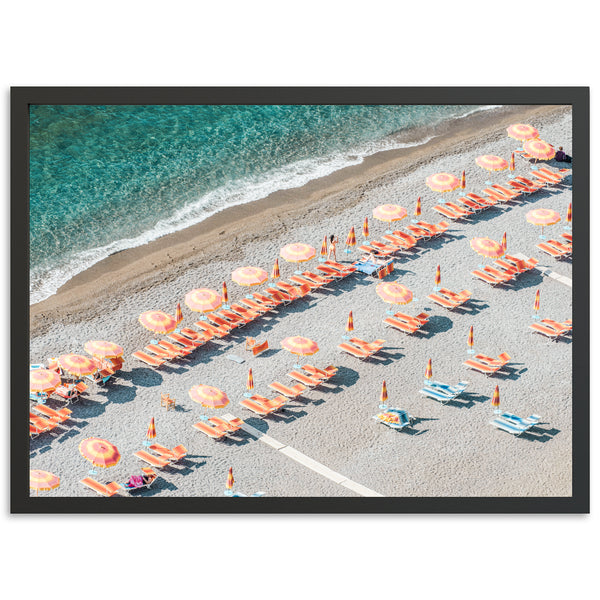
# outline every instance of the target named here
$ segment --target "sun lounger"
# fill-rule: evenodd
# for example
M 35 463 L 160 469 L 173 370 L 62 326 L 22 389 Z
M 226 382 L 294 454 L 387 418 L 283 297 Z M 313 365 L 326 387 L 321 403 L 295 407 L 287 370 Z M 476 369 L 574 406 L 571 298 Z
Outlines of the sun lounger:
M 498 371 L 503 365 L 492 365 L 481 362 L 477 360 L 470 359 L 462 363 L 467 367 L 485 374 L 488 375 L 492 375 Z
M 187 455 L 187 449 L 182 445 L 177 446 L 172 449 L 169 449 L 159 444 L 156 443 L 149 446 L 149 449 L 157 453 L 162 458 L 169 461 L 177 461 L 183 458 Z
M 229 421 L 220 417 L 212 417 L 208 419 L 209 423 L 214 426 L 220 428 L 228 433 L 233 433 L 240 430 L 243 422 L 241 419 L 237 418 L 232 419 Z
M 427 229 L 420 227 L 416 225 L 411 224 L 406 226 L 406 228 L 410 233 L 410 234 L 419 239 L 426 239 L 428 240 L 436 236 L 435 234 Z
M 47 419 L 34 414 L 30 412 L 29 415 L 29 422 L 39 429 L 44 432 L 51 431 L 62 421 L 56 419 L 53 417 Z
M 291 378 L 299 382 L 309 388 L 315 388 L 322 384 L 323 380 L 319 378 L 312 377 L 306 374 L 300 372 L 296 370 L 286 374 Z
M 230 333 L 230 329 L 226 328 L 217 327 L 209 322 L 200 320 L 193 325 L 204 331 L 209 333 L 213 337 L 222 338 L 226 336 Z
M 496 359 L 482 354 L 478 354 L 474 356 L 475 359 L 490 365 L 492 366 L 496 366 L 498 365 L 503 366 L 509 362 L 511 358 L 505 351 Z
M 258 394 L 254 394 L 250 399 L 263 404 L 266 406 L 280 408 L 284 406 L 288 403 L 289 399 L 283 395 L 279 395 L 274 398 L 268 398 Z
M 499 203 L 503 203 L 507 202 L 511 199 L 498 190 L 488 187 L 482 191 L 490 198 L 495 201 Z
M 277 392 L 282 395 L 293 399 L 301 396 L 303 392 L 307 389 L 303 384 L 299 383 L 290 388 L 276 381 L 268 385 L 269 387 Z
M 427 323 L 429 319 L 429 313 L 422 312 L 415 316 L 411 316 L 399 311 L 392 316 L 395 318 L 404 321 L 408 323 L 414 323 L 421 326 Z
M 304 285 L 308 285 L 312 291 L 319 288 L 323 285 L 307 279 L 302 276 L 297 275 L 293 275 L 288 278 L 296 284 L 301 286 Z
M 561 323 L 551 319 L 547 318 L 541 320 L 541 324 L 542 323 L 559 331 L 563 332 L 570 332 L 572 329 L 572 320 L 568 319 L 564 322 Z
M 562 237 L 572 244 L 573 240 L 573 235 L 569 233 L 565 232 L 560 234 L 561 236 Z
M 201 421 L 191 425 L 196 429 L 201 432 L 214 439 L 222 439 L 229 433 L 225 428 L 214 426 L 210 424 L 206 421 Z
M 144 450 L 141 450 L 134 453 L 134 456 L 155 467 L 159 468 L 163 468 L 169 465 L 171 461 L 163 457 L 158 457 L 149 453 Z
M 335 261 L 330 260 L 326 260 L 324 264 L 329 267 L 333 268 L 345 274 L 345 275 L 349 275 L 356 271 L 355 267 L 351 265 L 345 265 Z
M 523 273 L 534 268 L 538 264 L 538 260 L 534 258 L 531 258 L 523 260 L 507 254 L 505 254 L 503 259 L 513 264 L 518 269 L 519 273 Z
M 373 354 L 377 353 L 378 351 L 382 349 L 386 341 L 382 339 L 377 339 L 372 342 L 367 342 L 359 338 L 354 337 L 347 340 L 352 344 L 356 345 L 361 349 Z
M 242 327 L 253 320 L 253 317 L 246 315 L 241 315 L 234 312 L 230 310 L 225 309 L 221 309 L 217 314 L 222 317 L 228 322 L 237 327 Z
M 489 423 L 500 429 L 507 432 L 518 436 L 525 432 L 529 428 L 500 418 L 496 418 Z
M 308 280 L 323 286 L 327 285 L 335 281 L 331 278 L 327 278 L 323 277 L 308 271 L 302 272 L 302 276 Z
M 272 305 L 268 305 L 257 300 L 249 298 L 242 298 L 239 303 L 244 305 L 243 310 L 244 306 L 247 310 L 253 311 L 261 316 L 271 311 L 273 307 Z M 237 312 L 239 306 L 240 305 L 236 304 L 231 307 Z
M 245 347 L 246 350 L 251 350 L 254 356 L 256 356 L 262 352 L 263 352 L 269 348 L 267 340 L 257 345 L 255 338 L 246 338 Z
M 294 298 L 285 293 L 281 290 L 278 290 L 274 288 L 266 288 L 264 291 L 270 295 L 273 299 L 285 305 L 289 304 Z
M 521 197 L 522 193 L 516 190 L 511 190 L 504 186 L 500 184 L 493 184 L 491 187 L 499 193 L 503 194 L 508 200 L 515 200 Z
M 337 372 L 337 367 L 330 365 L 322 369 L 317 368 L 312 365 L 306 364 L 301 368 L 311 375 L 317 377 L 327 380 L 333 377 Z
M 485 266 L 483 271 L 498 279 L 501 279 L 507 282 L 514 279 L 514 274 L 504 271 L 495 268 L 490 266 Z
M 421 325 L 416 322 L 407 322 L 393 317 L 389 317 L 383 320 L 386 327 L 391 327 L 398 330 L 408 334 L 411 334 L 415 332 L 420 329 Z
M 167 360 L 155 357 L 141 351 L 137 351 L 132 354 L 133 358 L 134 357 L 148 365 L 154 368 L 157 368 L 164 364 Z
M 208 313 L 208 319 L 213 325 L 229 332 L 238 327 L 239 323 L 233 323 L 227 320 L 215 313 Z
M 171 360 L 177 358 L 178 354 L 170 351 L 165 348 L 163 348 L 157 344 L 149 344 L 145 346 L 144 350 L 149 353 L 157 357 L 166 361 Z
M 452 300 L 434 293 L 427 295 L 427 298 L 431 300 L 441 306 L 450 310 L 452 310 L 463 304 L 463 302 Z
M 469 217 L 474 212 L 472 211 L 455 206 L 457 205 L 451 206 L 447 202 L 446 204 L 433 206 L 433 210 L 435 210 L 443 216 L 452 220 L 456 220 L 465 219 Z
M 338 345 L 338 349 L 343 352 L 345 352 L 353 356 L 362 360 L 366 359 L 370 357 L 372 353 L 347 343 L 342 343 Z
M 446 233 L 449 228 L 449 224 L 445 221 L 441 221 L 436 224 L 432 224 L 422 221 L 418 221 L 416 224 L 417 227 L 420 227 L 431 233 L 434 237 L 438 237 Z
M 51 408 L 44 404 L 37 404 L 32 407 L 32 410 L 44 416 L 54 420 L 54 422 L 61 423 L 69 419 L 72 413 L 73 412 L 66 408 L 55 410 Z
M 440 402 L 444 404 L 453 400 L 457 395 L 454 395 L 446 393 L 441 389 L 425 385 L 421 390 L 420 388 L 419 393 Z
M 44 432 L 46 429 L 45 427 L 40 427 L 30 423 L 29 425 L 30 437 L 36 437 L 40 434 Z
M 406 411 L 395 408 L 390 408 L 372 417 L 377 421 L 394 429 L 402 429 L 411 425 L 413 420 L 413 419 Z
M 571 169 L 565 168 L 557 170 L 553 170 L 545 166 L 543 167 L 538 167 L 538 171 L 548 176 L 557 178 L 564 179 L 573 172 Z
M 378 258 L 387 258 L 391 256 L 400 250 L 400 246 L 384 246 L 386 245 L 375 246 L 371 241 L 371 245 L 367 244 L 364 244 L 358 247 L 359 250 L 367 254 L 371 254 Z
M 469 382 L 465 381 L 461 381 L 456 385 L 454 386 L 433 380 L 429 380 L 425 386 L 448 396 L 454 398 L 459 396 L 468 386 Z
M 565 243 L 553 239 L 549 239 L 546 243 L 556 248 L 556 249 L 560 251 L 564 251 L 568 253 L 572 253 L 572 243 L 567 242 Z
M 295 296 L 297 298 L 303 298 L 311 293 L 311 288 L 308 283 L 303 284 L 298 286 L 292 285 L 282 281 L 279 281 L 276 285 L 291 296 Z
M 277 404 L 269 403 L 268 399 L 256 396 L 251 397 L 253 398 L 244 398 L 239 404 L 257 414 L 262 416 L 266 416 L 279 410 L 283 407 L 283 404 Z
M 560 337 L 566 334 L 570 330 L 566 329 L 562 330 L 558 330 L 554 327 L 547 324 L 542 324 L 537 322 L 530 325 L 529 326 L 535 333 L 539 333 L 548 337 L 552 340 L 556 340 Z
M 508 185 L 520 192 L 528 194 L 534 193 L 540 189 L 539 187 L 533 187 L 525 185 L 524 183 L 518 180 L 509 180 Z
M 477 194 L 473 193 L 469 193 L 465 195 L 469 199 L 475 202 L 481 206 L 488 207 L 488 208 L 496 205 L 497 201 L 492 198 L 488 197 L 483 197 Z
M 343 279 L 346 275 L 334 269 L 323 264 L 318 264 L 315 268 L 327 276 L 336 280 Z M 371 252 L 376 250 L 373 248 L 365 251 Z M 358 248 L 361 249 L 361 247 Z
M 538 415 L 534 414 L 526 418 L 522 418 L 515 415 L 511 413 L 506 412 L 502 412 L 498 418 L 503 419 L 516 425 L 529 429 L 533 427 L 538 424 L 542 417 Z
M 178 334 L 182 336 L 186 339 L 190 341 L 197 341 L 200 345 L 204 343 L 210 339 L 208 335 L 204 332 L 200 333 L 190 328 L 184 327 L 179 330 Z
M 176 358 L 180 358 L 188 356 L 196 348 L 193 346 L 185 346 L 187 347 L 178 346 L 173 343 L 166 340 L 158 340 L 158 346 L 172 353 Z
M 80 397 L 82 393 L 88 389 L 88 387 L 83 381 L 78 383 L 74 384 L 61 385 L 56 388 L 53 393 L 68 401 L 77 401 Z
M 480 212 L 488 208 L 488 205 L 483 205 L 476 202 L 471 199 L 465 197 L 461 197 L 456 200 L 459 204 L 464 206 L 476 213 Z
M 91 489 L 98 494 L 107 497 L 111 497 L 115 495 L 122 487 L 116 482 L 112 482 L 106 485 L 100 483 L 90 477 L 87 477 L 80 481 L 80 483 Z
M 418 238 L 400 230 L 396 230 L 390 234 L 382 237 L 394 245 L 397 245 L 406 250 L 411 249 L 416 246 L 418 242 Z M 395 238 L 391 241 L 390 237 Z
M 198 336 L 198 339 L 194 340 L 190 339 L 182 334 L 173 332 L 167 336 L 170 340 L 178 344 L 187 350 L 191 351 L 204 344 L 206 342 Z
M 522 176 L 518 176 L 513 179 L 523 184 L 524 186 L 538 190 L 542 189 L 546 187 L 546 182 L 536 182 Z
M 548 186 L 563 186 L 563 183 L 561 179 L 551 177 L 543 173 L 535 171 L 533 171 L 529 174 L 534 177 L 534 182 L 538 183 L 542 183 Z
M 545 253 L 557 259 L 563 259 L 571 256 L 571 252 L 564 249 L 561 250 L 554 246 L 546 243 L 540 243 L 535 246 L 541 250 Z
M 446 288 L 440 288 L 439 293 L 444 296 L 450 300 L 459 301 L 463 304 L 471 298 L 472 294 L 469 290 L 463 290 L 460 292 L 456 293 Z
M 500 278 L 493 276 L 489 273 L 484 271 L 479 270 L 475 270 L 471 272 L 472 276 L 482 280 L 491 285 L 494 286 L 507 283 L 507 280 L 504 278 Z

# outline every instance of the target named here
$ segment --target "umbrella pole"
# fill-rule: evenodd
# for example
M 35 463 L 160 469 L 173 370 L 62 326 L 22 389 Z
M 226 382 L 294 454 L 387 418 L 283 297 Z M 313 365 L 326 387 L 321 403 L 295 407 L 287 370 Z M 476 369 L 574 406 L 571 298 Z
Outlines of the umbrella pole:
M 540 239 L 545 240 L 546 238 L 543 233 L 544 229 L 544 225 L 542 225 L 541 233 L 539 237 Z

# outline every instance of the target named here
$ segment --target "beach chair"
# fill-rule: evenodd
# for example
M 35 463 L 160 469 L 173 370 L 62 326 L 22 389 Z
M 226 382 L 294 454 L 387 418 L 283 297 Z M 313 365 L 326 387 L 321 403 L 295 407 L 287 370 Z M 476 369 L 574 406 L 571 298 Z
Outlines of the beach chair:
M 497 418 L 505 420 L 518 426 L 524 427 L 527 430 L 534 427 L 538 424 L 542 417 L 538 415 L 533 414 L 528 417 L 524 418 L 519 417 L 511 413 L 507 412 L 502 412 Z
M 166 336 L 175 343 L 179 345 L 187 350 L 191 351 L 206 343 L 204 339 L 199 336 L 195 339 L 191 339 L 179 333 L 174 332 Z
M 364 360 L 371 356 L 371 352 L 365 350 L 344 342 L 338 345 L 338 349 L 343 352 L 347 353 L 359 359 Z
M 399 245 L 402 249 L 408 250 L 414 248 L 418 242 L 418 238 L 400 230 L 392 231 L 392 234 L 388 236 L 383 236 L 386 240 L 395 245 Z M 390 240 L 389 237 L 394 238 L 394 241 Z
M 335 281 L 331 278 L 322 277 L 309 271 L 302 272 L 302 276 L 308 280 L 318 284 L 321 286 L 325 286 Z
M 211 425 L 205 421 L 201 421 L 192 425 L 192 427 L 203 433 L 209 437 L 219 440 L 227 436 L 229 432 L 224 428 Z
M 55 410 L 51 408 L 44 404 L 37 404 L 32 407 L 32 410 L 44 416 L 54 420 L 57 423 L 61 423 L 69 419 L 72 413 L 73 412 L 66 408 Z
M 432 380 L 427 382 L 419 393 L 440 401 L 446 402 L 456 398 L 461 395 L 464 390 L 468 387 L 469 382 L 463 381 L 459 382 L 456 386 L 453 386 Z
M 483 271 L 494 277 L 498 279 L 502 279 L 507 282 L 511 281 L 515 278 L 514 276 L 514 272 L 509 272 L 500 270 L 488 265 L 484 267 Z
M 383 248 L 372 245 L 366 244 L 361 245 L 357 248 L 362 252 L 369 254 L 377 258 L 387 259 L 401 249 L 397 246 L 391 246 Z M 345 277 L 345 275 L 341 275 L 341 277 Z
M 544 182 L 536 182 L 522 176 L 518 176 L 513 179 L 521 183 L 526 187 L 538 190 L 545 188 L 547 184 Z
M 207 316 L 209 321 L 215 326 L 223 330 L 230 332 L 237 327 L 238 327 L 238 323 L 233 323 L 227 320 L 215 313 L 209 313 Z
M 382 339 L 377 339 L 372 342 L 367 342 L 359 338 L 354 337 L 347 340 L 352 344 L 368 352 L 372 355 L 380 351 L 383 347 L 386 341 Z
M 187 455 L 187 449 L 183 445 L 179 445 L 173 448 L 174 449 L 169 449 L 159 444 L 156 443 L 149 446 L 149 449 L 155 452 L 162 458 L 166 460 L 176 462 L 183 458 Z
M 105 485 L 98 482 L 90 477 L 87 477 L 80 481 L 80 483 L 87 487 L 91 489 L 98 494 L 105 497 L 111 497 L 115 495 L 121 488 L 121 487 L 118 483 L 114 482 L 109 483 Z
M 490 421 L 490 424 L 502 430 L 512 434 L 518 436 L 525 432 L 528 428 L 528 427 L 511 422 L 501 418 L 497 418 Z
M 374 416 L 373 419 L 393 429 L 401 429 L 408 427 L 412 424 L 413 419 L 407 412 L 407 411 L 395 408 L 391 408 Z
M 453 400 L 457 396 L 447 393 L 440 389 L 426 385 L 421 389 L 420 388 L 419 393 L 444 404 Z
M 296 381 L 304 385 L 308 388 L 315 388 L 319 386 L 323 383 L 323 379 L 313 377 L 295 370 L 293 370 L 286 375 Z
M 341 272 L 346 275 L 350 275 L 356 271 L 355 267 L 351 265 L 345 265 L 335 261 L 331 260 L 326 260 L 324 264 Z
M 273 305 L 269 305 L 258 300 L 251 298 L 241 298 L 240 303 L 244 305 L 245 308 L 256 313 L 262 316 L 274 309 Z M 235 310 L 237 311 L 238 304 L 231 306 L 232 308 L 235 306 Z
M 467 218 L 468 214 L 465 210 L 460 212 L 453 209 L 448 206 L 442 205 L 436 205 L 432 207 L 434 210 L 442 215 L 447 218 L 454 220 L 458 220 Z
M 505 284 L 508 282 L 505 278 L 500 278 L 493 276 L 489 273 L 484 271 L 479 270 L 475 270 L 471 272 L 473 277 L 480 279 L 485 282 L 488 283 L 494 287 L 498 285 Z
M 289 277 L 289 280 L 300 286 L 304 285 L 308 285 L 312 291 L 320 288 L 322 284 L 307 279 L 301 276 L 297 275 L 293 275 Z
M 240 405 L 261 416 L 266 416 L 282 409 L 284 405 L 283 403 L 275 403 L 269 402 L 269 399 L 256 395 L 250 398 L 246 398 L 240 401 Z
M 482 354 L 478 354 L 474 356 L 474 360 L 475 359 L 491 366 L 499 366 L 501 367 L 505 365 L 510 361 L 511 357 L 505 352 L 504 352 L 496 359 Z
M 166 340 L 158 340 L 158 346 L 172 353 L 175 358 L 180 358 L 187 357 L 196 348 L 193 346 L 178 346 L 173 343 Z
M 482 206 L 489 208 L 496 205 L 497 201 L 492 198 L 488 197 L 483 197 L 477 194 L 473 193 L 469 193 L 465 195 L 468 199 L 473 201 Z
M 563 186 L 564 184 L 560 178 L 551 177 L 541 172 L 537 171 L 531 171 L 530 175 L 536 179 L 532 180 L 538 183 L 542 183 L 548 186 Z
M 210 337 L 206 332 L 200 333 L 190 328 L 185 327 L 180 329 L 177 333 L 181 336 L 190 341 L 194 341 L 201 345 L 209 341 Z
M 161 393 L 161 407 L 165 406 L 167 410 L 167 413 L 170 408 L 176 409 L 176 400 L 170 397 L 171 396 L 167 393 Z
M 411 334 L 415 332 L 420 329 L 421 325 L 416 322 L 407 322 L 394 317 L 389 317 L 383 320 L 386 327 L 391 327 L 398 330 L 408 334 Z
M 500 184 L 493 184 L 491 187 L 495 190 L 503 195 L 510 200 L 515 200 L 521 197 L 522 193 L 516 190 L 511 190 L 504 186 Z
M 571 252 L 563 249 L 562 250 L 552 245 L 545 243 L 540 243 L 535 246 L 541 250 L 545 253 L 555 258 L 560 260 L 569 257 L 571 254 Z
M 559 331 L 564 332 L 568 332 L 572 331 L 572 320 L 568 319 L 564 322 L 561 323 L 551 319 L 546 318 L 541 320 L 541 324 L 542 323 Z
M 565 232 L 560 234 L 561 236 L 562 237 L 572 244 L 573 240 L 573 235 Z
M 511 199 L 496 189 L 490 188 L 486 188 L 482 191 L 487 194 L 487 198 L 488 197 L 495 201 L 499 203 L 503 203 L 507 202 Z
M 144 350 L 154 356 L 167 361 L 177 358 L 177 353 L 174 353 L 156 344 L 151 343 L 145 346 Z
M 546 243 L 550 245 L 561 251 L 565 251 L 568 253 L 572 253 L 572 243 L 568 242 L 561 242 L 557 240 L 553 239 L 549 239 Z
M 434 293 L 427 295 L 427 298 L 439 305 L 450 310 L 456 308 L 463 303 L 455 300 L 452 300 Z
M 462 363 L 467 367 L 480 372 L 488 376 L 492 375 L 498 371 L 503 365 L 492 365 L 475 360 L 470 359 Z
M 424 325 L 428 322 L 430 314 L 423 312 L 415 316 L 411 316 L 399 311 L 392 316 L 397 319 L 402 320 L 408 323 L 414 323 L 420 326 Z
M 76 402 L 80 398 L 82 393 L 88 389 L 88 387 L 84 382 L 80 382 L 76 384 L 63 384 L 59 386 L 55 389 L 53 393 L 59 396 L 68 402 Z
M 573 172 L 571 169 L 566 168 L 555 170 L 553 170 L 548 167 L 544 166 L 545 167 L 538 167 L 538 171 L 548 176 L 561 179 L 564 179 Z
M 35 425 L 31 423 L 29 423 L 29 429 L 30 437 L 33 438 L 37 437 L 37 436 L 45 431 L 45 428 L 40 427 Z
M 525 260 L 517 258 L 511 255 L 505 254 L 503 259 L 513 264 L 521 274 L 534 268 L 538 264 L 538 260 L 534 258 L 525 259 Z
M 346 275 L 337 270 L 334 269 L 323 264 L 318 264 L 315 268 L 329 277 L 335 280 L 343 279 Z M 376 248 L 370 248 L 364 252 L 376 252 Z M 359 249 L 363 248 L 361 246 Z
M 376 240 L 370 240 L 370 247 L 368 244 L 364 247 L 369 247 L 374 249 L 375 253 L 381 256 L 390 256 L 394 254 L 401 249 L 396 245 L 385 244 Z
M 509 181 L 508 184 L 512 188 L 522 193 L 529 194 L 533 193 L 538 191 L 539 187 L 533 187 L 525 185 L 523 182 L 514 179 Z
M 141 451 L 134 452 L 134 456 L 149 464 L 154 467 L 159 468 L 163 468 L 169 465 L 171 461 L 163 457 L 158 457 L 153 455 L 149 453 L 144 450 L 139 450 Z
M 259 292 L 253 292 L 252 294 L 253 298 L 261 309 L 260 313 L 261 312 L 267 312 L 273 309 L 282 304 L 282 301 L 266 295 Z
M 558 340 L 558 338 L 564 335 L 569 331 L 568 329 L 558 330 L 554 327 L 547 324 L 537 323 L 537 322 L 530 325 L 529 324 L 529 328 L 533 330 L 534 333 L 539 333 L 549 338 L 554 341 Z
M 132 478 L 127 482 L 121 484 L 121 488 L 126 491 L 130 492 L 143 489 L 148 488 L 158 479 L 158 474 L 152 469 L 148 467 L 142 467 L 141 470 L 144 474 L 150 478 L 148 482 L 144 483 L 142 478 L 139 478 L 141 482 L 136 485 L 132 485 L 131 482 Z
M 234 311 L 225 309 L 221 309 L 218 314 L 238 327 L 242 327 L 256 318 L 247 314 L 238 314 Z
M 446 288 L 440 288 L 439 293 L 444 296 L 450 300 L 454 300 L 463 304 L 469 300 L 472 296 L 472 292 L 466 289 L 456 293 Z
M 426 229 L 413 224 L 411 224 L 406 226 L 406 228 L 412 235 L 420 240 L 423 239 L 429 240 L 436 236 L 433 232 Z
M 303 392 L 307 389 L 303 384 L 299 383 L 290 388 L 276 381 L 268 385 L 270 388 L 274 390 L 280 394 L 289 398 L 294 399 L 301 396 Z
M 136 351 L 131 355 L 135 358 L 143 362 L 149 366 L 153 368 L 158 368 L 166 362 L 166 360 L 160 358 L 154 357 L 142 351 Z
M 285 305 L 289 304 L 294 298 L 285 293 L 281 290 L 278 290 L 274 288 L 266 288 L 264 291 L 275 300 Z
M 445 234 L 449 228 L 449 224 L 445 221 L 441 221 L 436 224 L 432 224 L 422 221 L 417 221 L 416 226 L 420 227 L 430 232 L 434 237 L 438 237 Z
M 291 296 L 295 296 L 297 298 L 302 298 L 310 294 L 311 289 L 308 283 L 302 285 L 296 286 L 286 283 L 288 282 L 279 281 L 276 285 Z
M 257 345 L 256 339 L 247 337 L 245 343 L 245 350 L 249 350 L 253 352 L 253 356 L 256 356 L 263 352 L 269 348 L 267 340 Z
M 226 336 L 230 333 L 230 329 L 226 328 L 217 327 L 207 321 L 201 321 L 194 323 L 194 326 L 199 328 L 208 333 L 213 337 L 222 338 Z
M 239 431 L 243 422 L 240 418 L 234 418 L 229 421 L 220 417 L 212 417 L 208 419 L 209 423 L 224 430 L 228 433 L 233 433 Z
M 337 367 L 330 365 L 322 369 L 316 367 L 312 365 L 307 364 L 302 366 L 302 369 L 311 375 L 316 377 L 320 377 L 325 380 L 332 378 L 338 371 Z

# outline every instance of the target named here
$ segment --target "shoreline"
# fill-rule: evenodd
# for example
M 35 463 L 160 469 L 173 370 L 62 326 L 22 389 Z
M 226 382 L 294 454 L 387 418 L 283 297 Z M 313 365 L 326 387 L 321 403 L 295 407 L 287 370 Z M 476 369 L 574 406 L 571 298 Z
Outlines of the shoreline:
M 491 111 L 481 111 L 445 124 L 440 135 L 422 145 L 378 152 L 365 158 L 360 164 L 346 167 L 324 177 L 315 179 L 300 187 L 277 191 L 260 200 L 227 208 L 190 227 L 169 234 L 138 247 L 117 252 L 76 275 L 48 298 L 30 306 L 30 337 L 41 335 L 53 325 L 68 317 L 70 323 L 83 321 L 120 297 L 140 293 L 159 283 L 173 281 L 188 269 L 215 261 L 226 260 L 232 250 L 239 253 L 245 244 L 275 236 L 293 226 L 295 220 L 319 209 L 326 217 L 359 203 L 369 189 L 390 177 L 396 179 L 443 155 L 452 154 L 452 146 L 460 144 L 463 149 L 500 137 L 499 131 L 517 120 L 528 121 L 560 114 L 570 108 L 556 105 L 537 106 L 507 106 Z M 225 238 L 233 244 L 221 244 Z

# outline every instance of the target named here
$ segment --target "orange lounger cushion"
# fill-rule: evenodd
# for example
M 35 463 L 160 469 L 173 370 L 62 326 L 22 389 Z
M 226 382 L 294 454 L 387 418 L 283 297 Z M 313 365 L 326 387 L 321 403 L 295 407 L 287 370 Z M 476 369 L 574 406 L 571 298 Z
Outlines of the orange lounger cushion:
M 365 350 L 352 345 L 347 343 L 343 343 L 338 345 L 338 349 L 344 352 L 356 357 L 360 359 L 365 359 L 370 357 L 371 353 Z
M 116 482 L 112 482 L 106 485 L 100 483 L 89 477 L 87 477 L 80 481 L 80 483 L 88 487 L 97 493 L 103 496 L 108 497 L 114 496 L 122 487 Z
M 155 368 L 159 367 L 166 362 L 164 359 L 157 358 L 150 355 L 146 353 L 141 351 L 137 351 L 131 355 L 146 364 Z
M 269 387 L 279 393 L 289 398 L 296 398 L 300 396 L 307 388 L 303 384 L 299 383 L 291 388 L 284 385 L 277 381 L 270 384 L 269 383 Z
M 254 400 L 250 398 L 246 398 L 239 402 L 244 407 L 259 415 L 265 416 L 277 411 L 281 407 L 273 406 L 268 406 L 261 402 Z
M 192 425 L 194 428 L 214 439 L 220 439 L 226 436 L 227 431 L 219 427 L 215 427 L 210 425 L 205 421 L 201 421 Z
M 552 339 L 557 339 L 568 331 L 567 329 L 560 331 L 558 331 L 553 327 L 539 323 L 534 323 L 528 326 L 535 332 L 546 336 Z
M 500 369 L 502 365 L 493 365 L 485 364 L 475 360 L 468 360 L 462 363 L 469 368 L 476 370 L 485 374 L 489 375 L 493 374 Z
M 287 374 L 289 377 L 299 382 L 308 387 L 317 387 L 322 384 L 323 381 L 321 379 L 312 377 L 306 374 L 301 373 L 295 370 Z
M 134 453 L 134 457 L 135 456 L 148 463 L 155 467 L 162 468 L 168 466 L 171 462 L 163 457 L 157 457 L 143 450 Z
M 335 367 L 330 365 L 324 369 L 320 369 L 308 364 L 303 366 L 301 368 L 311 375 L 320 377 L 324 379 L 328 379 L 332 377 L 336 374 L 338 369 Z

